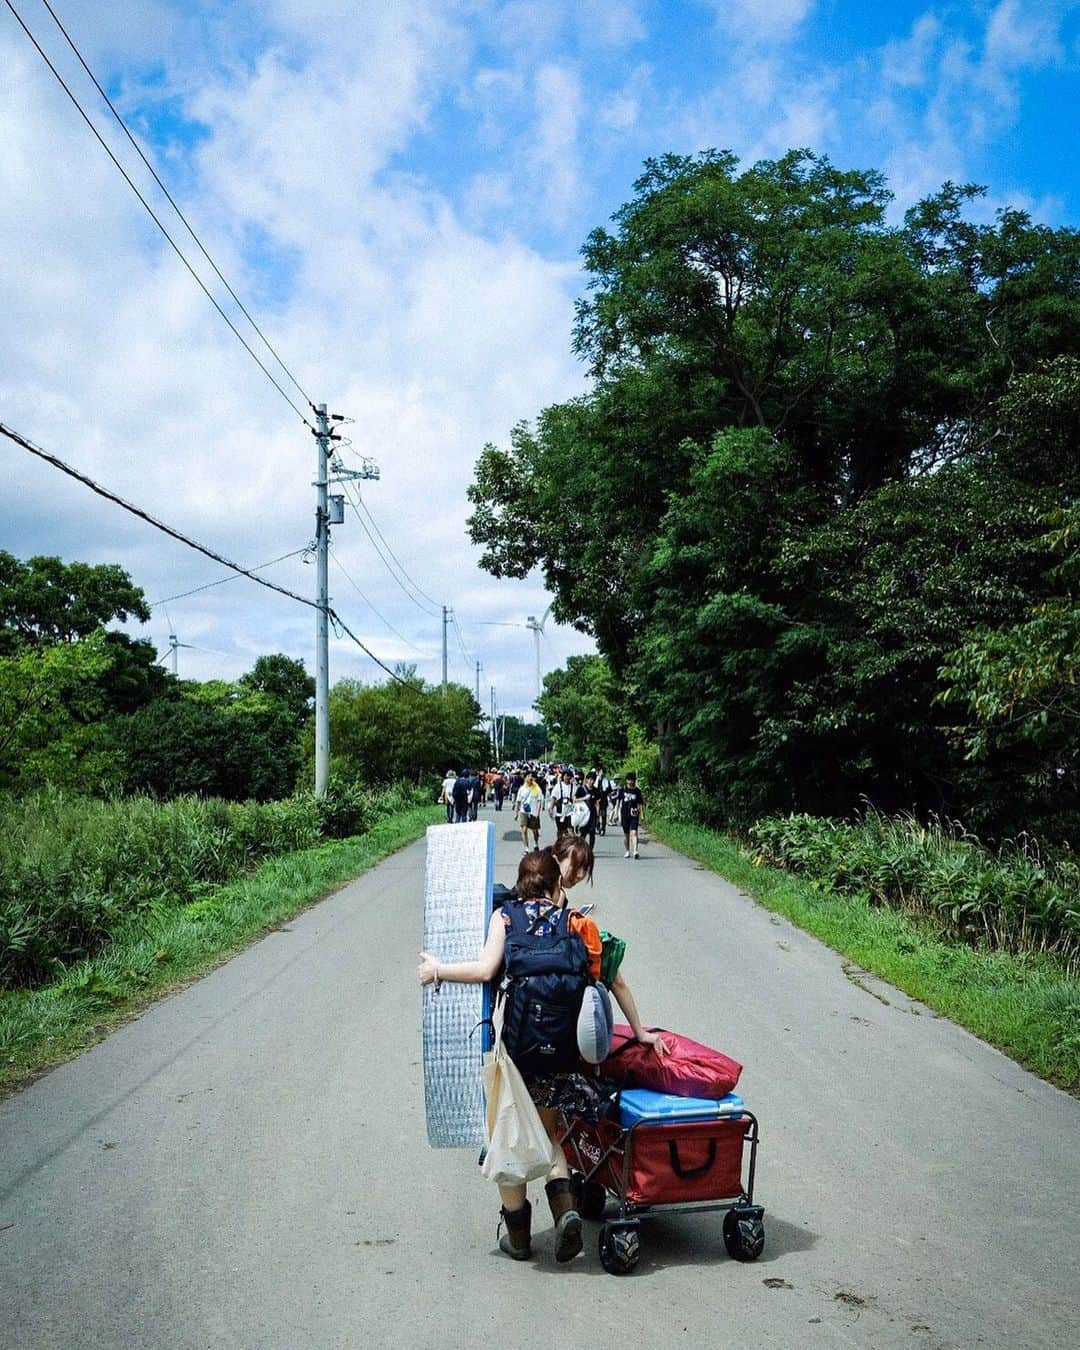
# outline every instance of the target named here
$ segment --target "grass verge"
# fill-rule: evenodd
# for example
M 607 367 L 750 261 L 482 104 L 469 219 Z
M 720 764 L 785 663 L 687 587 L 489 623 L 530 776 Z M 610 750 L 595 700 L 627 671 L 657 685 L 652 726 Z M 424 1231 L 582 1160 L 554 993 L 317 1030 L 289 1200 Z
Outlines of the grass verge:
M 1049 955 L 991 952 L 941 939 L 923 919 L 853 897 L 830 894 L 816 888 L 811 881 L 776 868 L 756 865 L 737 841 L 714 830 L 650 814 L 650 828 L 665 843 L 725 877 L 765 907 L 790 919 L 862 968 L 882 978 L 992 1044 L 1040 1076 L 1080 1096 L 1080 981 L 1069 975 L 1061 961 Z
M 212 890 L 196 901 L 180 907 L 164 906 L 124 925 L 98 955 L 70 966 L 59 981 L 41 989 L 0 992 L 0 1097 L 6 1096 L 56 1065 L 73 1058 L 160 997 L 177 989 L 236 954 L 274 925 L 289 918 L 422 835 L 428 825 L 444 819 L 443 807 L 419 806 L 381 819 L 362 835 L 267 860 L 249 876 Z

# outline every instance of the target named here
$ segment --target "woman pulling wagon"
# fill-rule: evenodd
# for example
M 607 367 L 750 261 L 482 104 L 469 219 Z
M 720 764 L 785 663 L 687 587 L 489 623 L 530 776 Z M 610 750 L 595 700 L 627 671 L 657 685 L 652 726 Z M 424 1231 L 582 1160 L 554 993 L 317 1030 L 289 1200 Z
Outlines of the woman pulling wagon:
M 418 973 L 421 986 L 445 982 L 488 983 L 503 969 L 508 939 L 520 944 L 529 933 L 542 940 L 562 934 L 568 946 L 579 950 L 590 980 L 600 980 L 605 950 L 597 925 L 588 917 L 566 906 L 566 891 L 586 877 L 592 880 L 593 850 L 583 841 L 566 835 L 554 849 L 528 853 L 521 860 L 512 897 L 493 912 L 484 949 L 476 960 L 447 964 L 430 954 L 421 952 Z M 552 1145 L 555 1159 L 544 1185 L 555 1228 L 557 1262 L 568 1262 L 582 1250 L 582 1222 L 577 1210 L 566 1157 L 560 1142 L 560 1115 L 564 1113 L 595 1121 L 607 1102 L 598 1085 L 577 1067 L 560 1067 L 551 1072 L 535 1072 L 523 1051 L 519 1067 Z M 524 1184 L 500 1185 L 501 1217 L 508 1231 L 499 1240 L 500 1249 L 517 1261 L 531 1256 L 531 1207 Z M 619 972 L 612 980 L 611 990 L 639 1042 L 650 1045 L 659 1057 L 668 1052 L 660 1036 L 643 1028 L 631 991 Z M 565 1046 L 559 1063 L 577 1062 L 576 1017 L 573 1017 L 574 1046 Z M 510 1034 L 515 1009 L 510 991 L 504 1037 Z

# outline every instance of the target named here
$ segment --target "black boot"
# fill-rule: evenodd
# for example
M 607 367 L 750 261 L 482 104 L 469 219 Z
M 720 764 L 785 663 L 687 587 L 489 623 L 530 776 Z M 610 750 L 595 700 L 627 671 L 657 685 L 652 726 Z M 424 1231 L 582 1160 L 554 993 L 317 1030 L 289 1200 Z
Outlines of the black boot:
M 576 1208 L 576 1200 L 570 1179 L 561 1178 L 547 1183 L 545 1188 L 555 1227 L 556 1239 L 556 1260 L 561 1263 L 568 1262 L 581 1252 L 583 1247 L 582 1222 Z
M 515 1260 L 522 1261 L 531 1257 L 530 1233 L 531 1225 L 531 1204 L 527 1199 L 522 1208 L 511 1212 L 502 1207 L 500 1211 L 501 1222 L 505 1222 L 507 1231 L 499 1239 L 499 1249 Z

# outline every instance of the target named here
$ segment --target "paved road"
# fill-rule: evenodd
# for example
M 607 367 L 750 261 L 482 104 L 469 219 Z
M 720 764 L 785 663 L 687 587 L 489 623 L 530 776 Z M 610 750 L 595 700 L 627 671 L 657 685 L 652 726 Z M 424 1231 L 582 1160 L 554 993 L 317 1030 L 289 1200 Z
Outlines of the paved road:
M 744 1266 L 725 1257 L 718 1215 L 659 1218 L 645 1225 L 639 1271 L 627 1280 L 604 1275 L 592 1246 L 568 1268 L 554 1265 L 549 1231 L 540 1233 L 534 1262 L 514 1265 L 495 1250 L 496 1200 L 467 1151 L 432 1152 L 425 1143 L 414 963 L 420 935 L 423 843 L 408 849 L 0 1108 L 0 1344 L 25 1350 L 219 1350 L 330 1350 L 337 1347 L 596 1346 L 920 1347 L 942 1349 L 1068 1347 L 1080 1343 L 1080 1105 L 886 986 L 852 984 L 838 957 L 691 862 L 653 843 L 635 864 L 610 835 L 600 843 L 595 892 L 599 920 L 629 939 L 627 971 L 644 1016 L 723 1047 L 747 1064 L 739 1087 L 763 1124 L 758 1197 L 767 1205 L 767 1254 Z M 498 877 L 512 881 L 518 853 L 505 812 L 498 821 Z

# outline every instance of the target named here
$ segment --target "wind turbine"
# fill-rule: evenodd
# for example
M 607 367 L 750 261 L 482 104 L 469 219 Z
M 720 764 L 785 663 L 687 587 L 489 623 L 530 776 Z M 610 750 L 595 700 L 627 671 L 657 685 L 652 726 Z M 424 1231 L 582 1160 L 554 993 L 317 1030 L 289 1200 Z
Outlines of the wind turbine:
M 191 644 L 181 643 L 175 633 L 169 633 L 169 647 L 171 662 L 171 668 L 173 676 L 178 676 L 178 650 L 182 648 L 194 650 L 199 650 Z
M 551 612 L 552 607 L 550 603 L 539 621 L 533 616 L 528 616 L 525 623 L 526 627 L 532 630 L 535 640 L 536 697 L 538 702 L 542 692 L 540 654 L 540 638 L 544 631 L 544 626 Z

